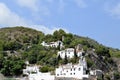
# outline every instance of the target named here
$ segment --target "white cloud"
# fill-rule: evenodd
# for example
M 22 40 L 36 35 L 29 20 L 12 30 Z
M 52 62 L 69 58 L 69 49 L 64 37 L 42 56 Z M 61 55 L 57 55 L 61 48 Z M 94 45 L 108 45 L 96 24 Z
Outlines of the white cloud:
M 112 16 L 120 18 L 120 3 L 115 4 L 117 5 L 113 5 L 107 4 L 105 6 L 105 11 L 107 12 Z
M 49 7 L 43 3 L 45 1 L 41 0 L 16 0 L 17 4 L 22 7 L 25 8 L 27 8 L 32 11 L 32 14 L 33 16 L 39 14 L 39 16 L 41 16 L 46 15 L 44 16 L 48 15 L 46 16 L 50 15 Z M 44 0 L 48 2 L 48 3 L 52 3 L 54 1 L 52 0 Z
M 56 30 L 62 29 L 66 31 L 67 33 L 68 31 L 68 30 L 61 27 L 54 27 L 50 28 L 43 25 L 32 25 L 35 23 L 31 23 L 29 24 L 30 21 L 26 19 L 24 19 L 24 18 L 20 16 L 16 13 L 10 10 L 6 5 L 7 4 L 1 3 L 0 4 L 0 26 L 3 27 L 8 26 L 6 27 L 20 26 L 28 26 L 30 28 L 31 28 L 44 32 L 46 34 L 51 34 Z M 30 24 L 32 26 L 29 26 Z
M 38 11 L 37 1 L 39 0 L 16 0 L 18 4 L 22 7 L 24 7 L 29 8 L 29 9 L 34 11 Z
M 55 27 L 49 28 L 43 25 L 32 25 L 28 27 L 35 29 L 39 31 L 41 31 L 46 34 L 53 34 L 53 32 L 57 30 L 62 29 L 66 32 L 68 33 L 69 31 L 67 29 L 60 27 Z
M 87 6 L 87 5 L 84 0 L 74 0 L 74 1 L 78 7 L 82 8 L 86 8 Z
M 10 10 L 4 3 L 0 3 L 0 25 L 3 26 L 13 26 L 22 25 L 26 25 L 26 23 L 25 19 L 21 18 L 20 16 Z

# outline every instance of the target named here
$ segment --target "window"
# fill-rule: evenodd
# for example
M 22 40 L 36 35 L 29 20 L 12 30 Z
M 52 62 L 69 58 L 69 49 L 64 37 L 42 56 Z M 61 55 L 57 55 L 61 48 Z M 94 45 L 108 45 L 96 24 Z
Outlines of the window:
M 62 75 L 62 71 L 61 70 L 60 75 Z
M 72 75 L 72 73 L 69 74 Z
M 74 70 L 75 72 L 75 67 Z
M 80 71 L 81 69 L 82 68 L 77 69 Z
M 72 69 L 71 70 L 72 72 Z
M 75 73 L 74 74 L 75 76 Z
M 59 76 L 59 74 L 56 75 Z
M 70 56 L 67 57 L 70 58 Z

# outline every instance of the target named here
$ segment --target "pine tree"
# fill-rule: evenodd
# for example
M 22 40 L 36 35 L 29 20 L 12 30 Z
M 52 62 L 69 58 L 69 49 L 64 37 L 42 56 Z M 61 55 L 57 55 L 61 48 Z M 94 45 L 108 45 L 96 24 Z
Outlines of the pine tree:
M 59 63 L 62 59 L 60 55 L 61 54 L 59 54 L 56 61 L 56 64 L 60 64 Z
M 68 62 L 67 55 L 65 54 L 64 64 L 67 64 Z

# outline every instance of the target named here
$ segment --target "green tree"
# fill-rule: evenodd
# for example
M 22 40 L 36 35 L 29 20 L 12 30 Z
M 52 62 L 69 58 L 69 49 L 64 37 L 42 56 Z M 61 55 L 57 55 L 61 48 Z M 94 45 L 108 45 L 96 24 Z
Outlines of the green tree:
M 21 75 L 23 73 L 22 69 L 23 69 L 25 65 L 24 61 L 20 60 L 16 62 L 13 64 L 13 68 L 12 71 L 13 69 L 13 74 L 16 75 Z
M 69 47 L 70 43 L 71 43 L 72 39 L 68 37 L 67 36 L 64 40 L 64 45 L 65 43 L 66 47 Z
M 117 72 L 117 70 L 114 74 L 114 76 L 115 80 L 120 80 L 120 72 Z
M 0 40 L 0 54 L 3 50 L 3 41 Z
M 62 42 L 62 36 L 65 36 L 66 34 L 66 32 L 64 30 L 60 29 L 61 30 L 57 30 L 53 33 L 53 37 L 57 42 L 57 40 L 61 40 Z
M 110 57 L 109 49 L 103 46 L 97 46 L 96 49 L 96 53 L 100 56 L 105 56 Z
M 33 53 L 31 53 L 30 55 L 29 53 L 28 60 L 30 64 L 35 64 L 37 61 L 37 54 Z
M 67 64 L 68 63 L 68 59 L 66 54 L 65 53 L 64 64 Z
M 44 35 L 43 41 L 48 42 L 48 43 L 54 41 L 53 36 L 54 35 L 48 34 L 45 36 Z
M 1 69 L 1 73 L 5 75 L 6 76 L 11 76 L 12 74 L 12 66 L 13 66 L 11 61 L 9 60 L 5 60 L 3 63 L 3 68 Z
M 57 60 L 58 60 L 58 62 L 63 59 L 61 57 L 59 53 Z
M 2 64 L 2 69 L 1 67 L 0 72 L 6 76 L 10 76 L 17 75 L 15 76 L 20 75 L 22 74 L 22 69 L 24 68 L 25 64 L 23 60 L 19 60 L 18 58 L 14 57 L 10 57 L 8 61 L 8 59 L 4 59 L 4 62 Z
M 13 41 L 8 41 L 10 42 L 6 42 L 4 45 L 4 50 L 17 50 L 21 48 L 22 48 L 22 46 L 19 42 Z
M 86 57 L 87 64 L 88 68 L 92 67 L 94 64 L 94 62 L 88 57 Z
M 2 68 L 3 68 L 4 57 L 3 54 L 0 54 L 0 71 L 1 69 Z

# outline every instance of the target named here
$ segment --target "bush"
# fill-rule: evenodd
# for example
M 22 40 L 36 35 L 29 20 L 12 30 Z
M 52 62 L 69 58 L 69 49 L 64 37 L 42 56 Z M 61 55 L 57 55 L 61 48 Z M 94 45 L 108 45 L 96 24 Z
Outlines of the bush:
M 10 58 L 9 59 L 9 60 L 4 59 L 4 62 L 2 62 L 2 69 L 1 67 L 0 71 L 4 76 L 11 76 L 16 75 L 17 76 L 22 74 L 22 70 L 25 64 L 23 60 L 20 60 L 16 58 L 12 57 Z
M 89 68 L 94 65 L 94 63 L 88 56 L 86 59 L 88 68 Z
M 111 57 L 109 51 L 109 49 L 103 46 L 97 46 L 96 48 L 96 52 L 98 56 L 104 56 Z
M 115 72 L 114 75 L 115 80 L 120 80 L 120 73 L 119 72 Z
M 49 67 L 47 66 L 42 66 L 44 67 L 40 68 L 40 72 L 48 72 L 49 71 Z

